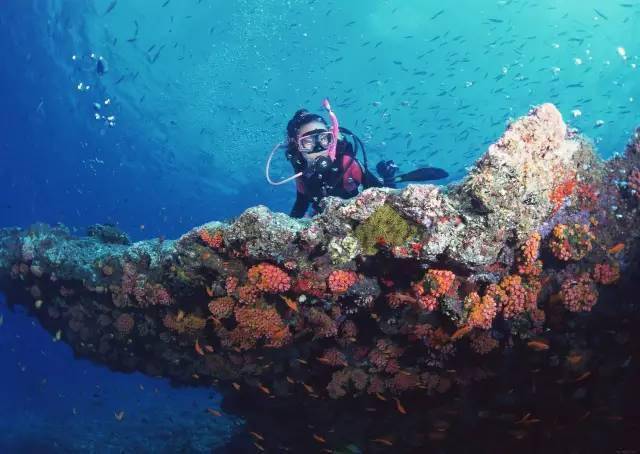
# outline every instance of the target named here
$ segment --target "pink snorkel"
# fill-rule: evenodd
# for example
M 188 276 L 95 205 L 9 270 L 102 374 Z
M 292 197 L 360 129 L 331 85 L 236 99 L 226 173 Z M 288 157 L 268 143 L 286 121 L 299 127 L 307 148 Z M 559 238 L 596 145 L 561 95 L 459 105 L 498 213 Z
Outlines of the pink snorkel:
M 336 155 L 336 148 L 339 135 L 339 125 L 337 117 L 331 108 L 328 98 L 325 98 L 322 102 L 323 106 L 327 111 L 329 115 L 331 122 L 332 126 L 331 128 L 334 138 L 329 148 L 328 153 L 329 158 L 334 162 Z

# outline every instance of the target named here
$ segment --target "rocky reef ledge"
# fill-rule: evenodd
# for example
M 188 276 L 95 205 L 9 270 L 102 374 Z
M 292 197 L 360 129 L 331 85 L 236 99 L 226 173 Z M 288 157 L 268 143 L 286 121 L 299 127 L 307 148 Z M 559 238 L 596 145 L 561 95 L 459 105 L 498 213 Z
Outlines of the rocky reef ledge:
M 599 408 L 626 389 L 612 384 L 638 372 L 628 358 L 638 358 L 637 338 L 625 331 L 637 316 L 640 179 L 640 138 L 637 132 L 625 150 L 607 162 L 598 157 L 589 141 L 567 126 L 555 106 L 544 103 L 509 125 L 501 138 L 490 147 L 461 182 L 447 186 L 411 185 L 401 190 L 371 188 L 352 200 L 326 199 L 323 213 L 311 219 L 296 220 L 258 205 L 229 222 L 212 222 L 196 228 L 176 240 L 155 239 L 133 243 L 113 226 L 92 226 L 85 237 L 74 237 L 62 226 L 35 225 L 27 229 L 0 229 L 0 289 L 9 296 L 9 303 L 24 305 L 56 339 L 69 343 L 77 354 L 116 369 L 167 377 L 176 383 L 214 386 L 225 395 L 226 409 L 241 414 L 258 433 L 246 437 L 247 449 L 296 450 L 418 450 L 439 445 L 453 447 L 474 430 L 482 430 L 479 441 L 495 433 L 513 449 L 545 436 L 548 442 L 562 443 L 557 432 L 599 427 L 599 441 L 630 428 L 620 408 Z M 600 422 L 621 418 L 611 433 Z

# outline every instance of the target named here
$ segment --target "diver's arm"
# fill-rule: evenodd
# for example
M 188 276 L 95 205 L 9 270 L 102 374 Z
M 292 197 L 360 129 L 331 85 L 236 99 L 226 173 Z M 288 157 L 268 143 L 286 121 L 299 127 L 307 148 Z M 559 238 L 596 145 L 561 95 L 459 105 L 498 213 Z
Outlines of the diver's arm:
M 308 209 L 310 201 L 305 195 L 306 194 L 296 191 L 296 199 L 291 211 L 290 216 L 296 218 L 302 218 L 306 213 Z
M 389 186 L 385 185 L 383 181 L 372 173 L 367 169 L 363 172 L 363 179 L 362 183 L 364 188 Z

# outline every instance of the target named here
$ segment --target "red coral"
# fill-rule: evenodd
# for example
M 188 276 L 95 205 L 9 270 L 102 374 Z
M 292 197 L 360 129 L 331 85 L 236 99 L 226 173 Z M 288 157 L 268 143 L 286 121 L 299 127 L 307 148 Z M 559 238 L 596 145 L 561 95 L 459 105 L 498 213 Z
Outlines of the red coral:
M 245 285 L 237 288 L 238 297 L 240 301 L 245 304 L 253 305 L 259 300 L 260 294 L 259 290 L 255 287 L 250 285 Z
M 426 274 L 423 284 L 426 290 L 428 290 L 431 294 L 437 298 L 446 295 L 454 283 L 455 275 L 453 272 L 447 270 L 429 269 Z
M 518 270 L 518 274 L 536 276 L 542 273 L 542 262 L 538 258 L 540 250 L 541 235 L 536 232 L 530 236 L 520 248 L 519 255 L 517 256 Z
M 560 296 L 564 305 L 569 311 L 573 312 L 590 311 L 592 307 L 596 304 L 598 297 L 598 292 L 593 281 L 588 273 L 584 273 L 577 277 L 570 277 L 563 282 L 561 287 Z
M 223 245 L 223 238 L 222 234 L 219 230 L 212 235 L 207 229 L 203 228 L 197 232 L 200 238 L 205 244 L 213 249 L 220 249 Z
M 261 291 L 267 293 L 282 293 L 288 291 L 291 286 L 291 278 L 281 269 L 269 263 L 261 263 L 249 269 L 248 274 L 249 282 Z
M 324 352 L 318 359 L 321 363 L 326 364 L 332 367 L 343 367 L 347 366 L 347 361 L 346 357 L 343 353 L 338 350 L 334 348 L 331 348 L 324 351 Z
M 525 289 L 522 285 L 522 281 L 519 275 L 510 275 L 503 278 L 499 285 L 491 284 L 487 290 L 487 295 L 492 298 L 495 302 L 499 304 L 505 319 L 513 318 L 523 313 L 527 308 L 527 294 Z
M 235 301 L 230 297 L 226 296 L 226 297 L 217 298 L 213 300 L 208 304 L 208 308 L 210 312 L 215 318 L 219 319 L 223 319 L 228 317 L 232 315 L 235 304 Z
M 417 302 L 421 308 L 427 311 L 433 311 L 437 309 L 439 305 L 438 301 L 435 296 L 431 295 L 424 295 L 418 297 Z
M 550 200 L 553 205 L 553 209 L 552 214 L 556 213 L 562 205 L 565 199 L 570 196 L 574 191 L 576 184 L 576 178 L 574 174 L 566 179 L 556 186 L 550 195 Z
M 603 263 L 601 264 L 596 264 L 594 268 L 593 275 L 594 281 L 600 284 L 605 285 L 609 285 L 615 283 L 619 279 L 620 275 L 620 271 L 618 265 L 611 265 L 607 263 Z
M 307 294 L 319 298 L 323 297 L 326 291 L 326 284 L 323 278 L 308 270 L 306 270 L 301 272 L 295 282 L 293 291 L 296 293 Z
M 357 274 L 353 271 L 339 270 L 335 270 L 328 276 L 327 283 L 330 290 L 333 294 L 339 294 L 344 293 L 353 285 L 357 282 L 358 278 Z
M 239 282 L 238 278 L 234 276 L 230 276 L 226 278 L 225 283 L 225 287 L 226 291 L 229 296 L 233 294 L 236 290 L 238 286 Z
M 490 329 L 497 312 L 497 306 L 495 301 L 491 296 L 487 295 L 480 297 L 477 293 L 473 292 L 466 297 L 464 304 L 465 308 L 469 308 L 469 312 L 468 323 L 470 327 L 485 329 Z
M 237 307 L 235 311 L 235 318 L 238 325 L 230 334 L 233 341 L 240 349 L 248 349 L 254 347 L 259 340 L 266 340 L 265 346 L 277 348 L 286 345 L 291 339 L 291 334 L 288 328 L 276 310 L 276 309 L 270 306 L 262 307 Z

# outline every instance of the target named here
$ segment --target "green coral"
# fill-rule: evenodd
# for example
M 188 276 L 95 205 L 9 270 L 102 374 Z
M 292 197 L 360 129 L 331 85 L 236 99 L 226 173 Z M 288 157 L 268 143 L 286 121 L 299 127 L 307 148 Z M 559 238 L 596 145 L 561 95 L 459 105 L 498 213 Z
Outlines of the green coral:
M 355 236 L 359 241 L 365 254 L 374 255 L 377 251 L 376 245 L 382 241 L 389 246 L 404 246 L 409 240 L 418 236 L 419 230 L 417 225 L 401 216 L 397 211 L 387 204 L 385 204 L 380 207 L 366 220 L 355 229 Z
M 360 244 L 356 238 L 350 235 L 348 235 L 343 238 L 338 238 L 336 237 L 332 238 L 328 246 L 329 255 L 334 264 L 345 264 L 354 259 L 357 255 L 361 253 Z

